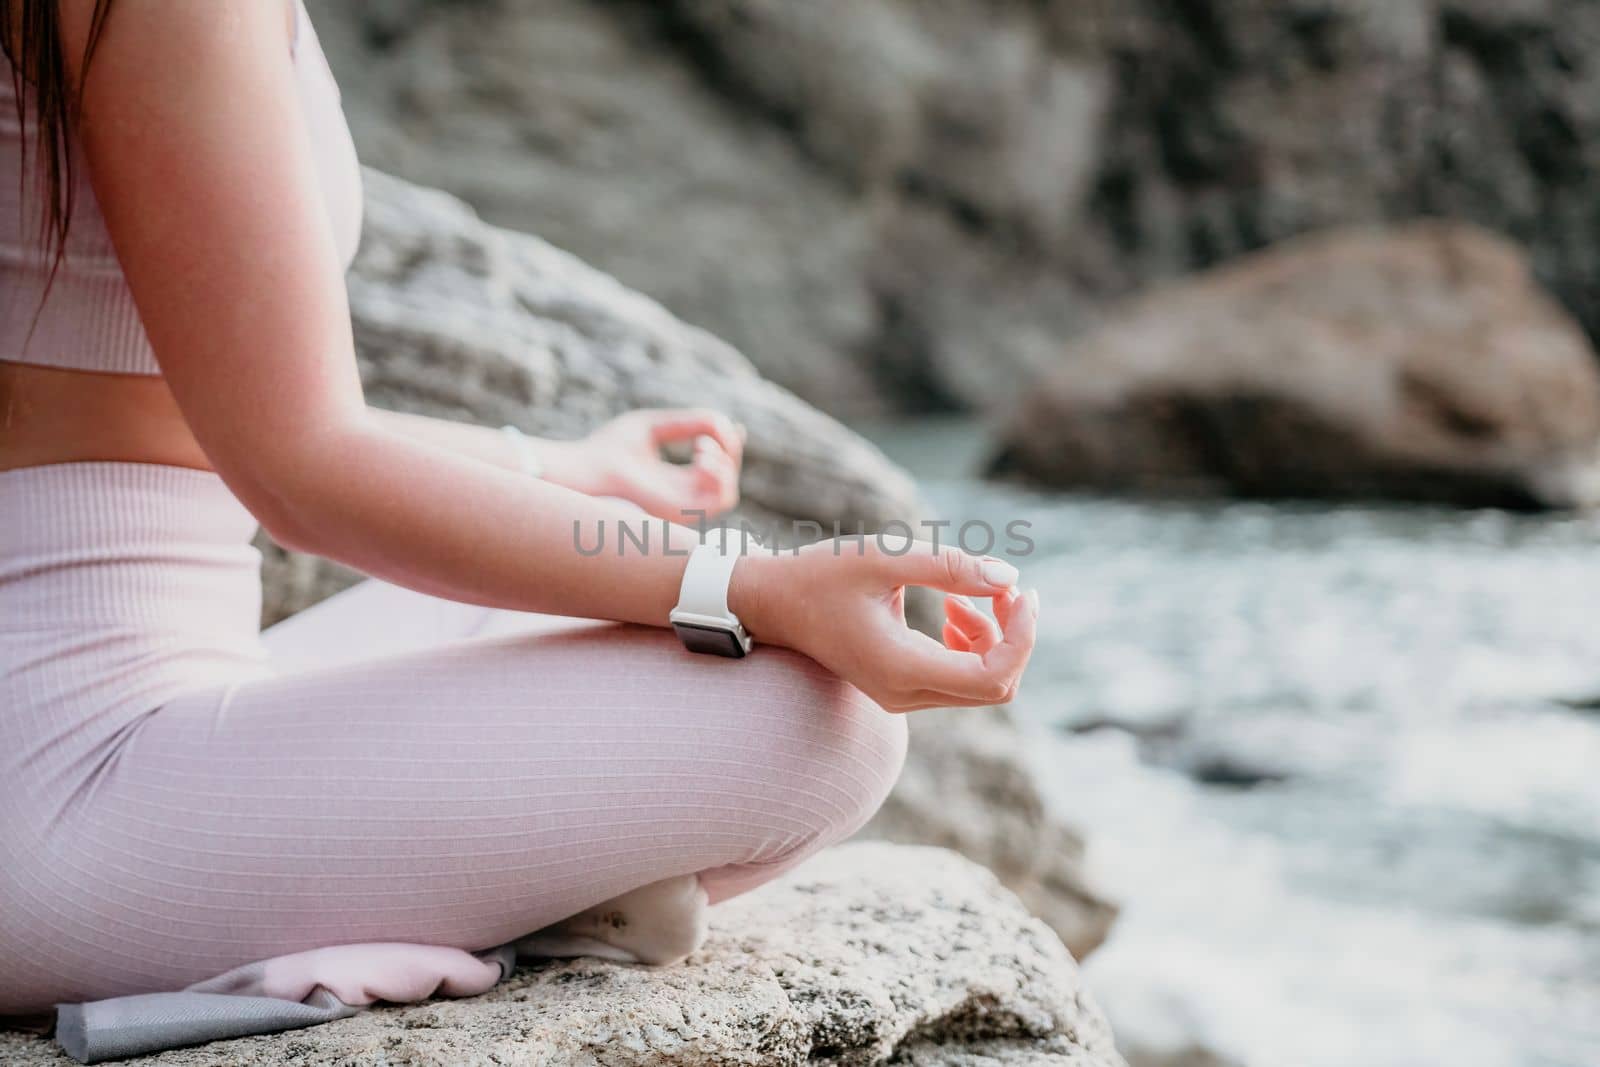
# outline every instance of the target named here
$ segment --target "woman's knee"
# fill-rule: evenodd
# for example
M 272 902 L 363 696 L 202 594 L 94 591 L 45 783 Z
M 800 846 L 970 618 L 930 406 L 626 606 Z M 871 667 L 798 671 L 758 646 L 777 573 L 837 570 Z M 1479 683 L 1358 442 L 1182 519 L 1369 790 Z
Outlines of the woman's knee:
M 779 715 L 779 735 L 790 742 L 776 753 L 778 774 L 787 776 L 789 786 L 810 796 L 811 830 L 817 844 L 828 844 L 848 836 L 865 824 L 881 805 L 901 772 L 907 746 L 907 727 L 904 716 L 887 712 L 855 688 L 803 655 L 784 650 L 763 650 L 763 667 L 784 698 L 770 702 Z

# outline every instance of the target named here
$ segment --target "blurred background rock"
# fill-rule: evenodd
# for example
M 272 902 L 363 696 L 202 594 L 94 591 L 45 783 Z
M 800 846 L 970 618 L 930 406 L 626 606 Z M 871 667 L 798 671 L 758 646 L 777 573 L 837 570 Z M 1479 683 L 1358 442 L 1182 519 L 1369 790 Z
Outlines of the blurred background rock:
M 1537 277 L 1591 330 L 1600 329 L 1600 205 L 1589 182 L 1600 151 L 1600 7 L 1583 0 L 642 0 L 375 0 L 355 5 L 322 4 L 318 13 L 365 162 L 462 195 L 493 222 L 542 234 L 742 348 L 766 375 L 835 414 L 885 409 L 987 408 L 1008 403 L 1116 298 L 1311 229 L 1436 214 L 1478 222 L 1528 246 Z

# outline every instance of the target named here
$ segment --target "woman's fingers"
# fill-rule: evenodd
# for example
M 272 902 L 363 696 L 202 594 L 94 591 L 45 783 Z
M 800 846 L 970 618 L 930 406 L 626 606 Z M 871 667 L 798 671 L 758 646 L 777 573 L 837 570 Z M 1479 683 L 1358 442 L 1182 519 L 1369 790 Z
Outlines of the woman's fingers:
M 914 585 L 973 596 L 991 597 L 1016 585 L 1020 575 L 1015 567 L 995 557 L 973 555 L 955 548 L 940 548 L 926 542 L 880 536 L 879 541 L 885 548 L 874 558 L 881 578 L 892 585 Z
M 892 588 L 914 585 L 943 589 L 947 593 L 942 645 L 921 634 L 901 629 L 892 649 L 883 652 L 878 700 L 893 711 L 944 705 L 989 705 L 1003 702 L 1013 697 L 1034 642 L 1035 599 L 1022 596 L 1016 588 L 1018 571 L 1004 561 L 909 540 L 887 545 L 871 562 L 879 579 Z M 967 595 L 991 597 L 996 604 L 996 618 L 991 620 Z
M 884 709 L 898 713 L 911 712 L 939 708 L 974 708 L 999 706 L 1003 701 L 981 700 L 957 697 L 928 690 L 924 690 L 913 694 L 903 706 Z
M 972 651 L 972 640 L 953 623 L 947 621 L 944 625 L 942 631 L 942 637 L 946 647 L 955 651 Z
M 738 463 L 722 446 L 718 440 L 710 435 L 703 434 L 696 437 L 691 463 L 693 467 L 714 472 L 736 481 L 738 469 Z
M 898 655 L 899 666 L 890 672 L 891 697 L 886 705 L 893 710 L 937 706 L 978 706 L 1002 703 L 1014 698 L 1036 640 L 1037 594 L 1031 591 L 1026 594 L 1012 593 L 1005 598 L 1006 624 L 999 640 L 984 652 L 942 648 L 928 639 L 912 640 Z
M 632 497 L 654 515 L 680 522 L 686 513 L 703 513 L 708 516 L 720 514 L 738 503 L 738 468 L 713 438 L 702 434 L 697 441 L 692 463 L 685 467 L 661 461 L 639 469 L 634 478 Z
M 948 638 L 949 630 L 953 626 L 963 639 L 963 643 L 958 650 L 985 652 L 1001 639 L 1001 626 L 963 594 L 950 594 L 945 597 L 946 627 L 946 647 L 957 648 Z M 1003 598 L 995 597 L 997 603 Z
M 1036 644 L 1039 607 L 1039 596 L 1037 590 L 1030 590 L 1025 593 L 1014 591 L 1004 599 L 1004 605 L 997 599 L 997 610 L 1005 614 L 1002 640 L 986 652 L 983 656 L 986 668 L 1009 680 L 1008 689 L 1004 698 L 1007 702 L 1015 697 L 1022 676 Z
M 1032 611 L 1014 612 L 1012 627 L 1005 637 L 985 654 L 946 648 L 920 635 L 921 640 L 908 642 L 899 655 L 899 663 L 888 671 L 886 681 L 891 692 L 904 696 L 927 693 L 937 694 L 940 703 L 988 705 L 1004 702 L 1013 696 L 1032 649 L 1033 639 Z
M 704 498 L 714 501 L 720 510 L 725 510 L 737 503 L 739 466 L 722 448 L 717 440 L 708 435 L 697 437 L 691 468 L 698 492 Z
M 980 701 L 998 700 L 1005 687 L 985 674 L 982 657 L 975 652 L 949 649 L 920 633 L 911 632 L 893 648 L 885 650 L 882 677 L 883 687 L 894 706 L 901 706 L 925 690 L 933 690 L 953 698 L 958 697 Z
M 1003 633 L 1010 623 L 1012 613 L 1018 605 L 1023 604 L 1023 592 L 1018 587 L 1014 587 L 991 599 L 998 630 Z
M 703 436 L 711 437 L 726 454 L 737 462 L 742 456 L 745 433 L 731 418 L 721 412 L 699 409 L 684 410 L 653 410 L 645 413 L 650 421 L 649 428 L 652 442 L 658 447 Z

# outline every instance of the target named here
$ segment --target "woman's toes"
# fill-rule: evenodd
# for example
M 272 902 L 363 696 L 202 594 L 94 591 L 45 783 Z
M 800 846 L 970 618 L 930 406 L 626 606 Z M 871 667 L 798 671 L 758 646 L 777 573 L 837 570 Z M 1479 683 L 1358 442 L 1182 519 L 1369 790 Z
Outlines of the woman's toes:
M 706 936 L 708 899 L 697 875 L 686 875 L 651 883 L 590 908 L 517 942 L 519 956 L 558 957 L 588 956 L 657 965 L 678 962 L 698 948 Z
M 543 929 L 517 942 L 515 946 L 517 955 L 522 958 L 566 958 L 589 957 L 632 963 L 646 962 L 626 951 L 589 936 L 573 932 L 567 928 L 568 920 Z
M 625 947 L 644 962 L 659 965 L 681 960 L 699 948 L 706 936 L 708 897 L 697 875 L 686 875 L 653 883 L 616 898 L 609 916 L 613 926 L 612 935 L 601 935 L 614 944 Z

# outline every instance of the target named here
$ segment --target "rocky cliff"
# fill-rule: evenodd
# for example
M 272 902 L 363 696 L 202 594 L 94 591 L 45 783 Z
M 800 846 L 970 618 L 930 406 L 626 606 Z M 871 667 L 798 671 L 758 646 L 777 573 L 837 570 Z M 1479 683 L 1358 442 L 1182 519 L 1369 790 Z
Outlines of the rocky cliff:
M 494 220 L 545 235 L 743 348 L 766 374 L 834 412 L 870 407 L 1002 406 L 1040 372 L 1062 362 L 1062 342 L 1095 324 L 1109 300 L 1294 235 L 1331 225 L 1446 215 L 1478 222 L 1529 246 L 1536 276 L 1593 332 L 1600 327 L 1600 257 L 1590 176 L 1600 161 L 1600 7 L 1584 0 L 1506 3 L 1501 0 L 1064 0 L 1046 5 L 1015 0 L 526 0 L 393 0 L 389 4 L 315 5 L 362 152 L 372 162 L 462 194 Z

